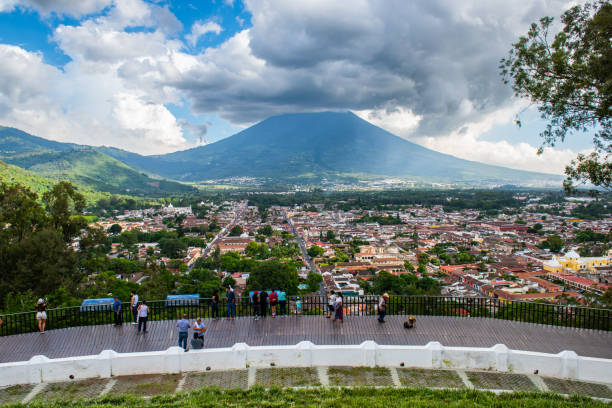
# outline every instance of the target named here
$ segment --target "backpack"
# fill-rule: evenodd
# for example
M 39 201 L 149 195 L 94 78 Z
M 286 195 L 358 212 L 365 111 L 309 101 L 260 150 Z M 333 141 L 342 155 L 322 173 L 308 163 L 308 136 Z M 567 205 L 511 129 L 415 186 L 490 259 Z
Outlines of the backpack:
M 270 302 L 276 302 L 277 300 L 277 296 L 276 292 L 271 292 L 270 296 L 269 299 L 270 297 Z

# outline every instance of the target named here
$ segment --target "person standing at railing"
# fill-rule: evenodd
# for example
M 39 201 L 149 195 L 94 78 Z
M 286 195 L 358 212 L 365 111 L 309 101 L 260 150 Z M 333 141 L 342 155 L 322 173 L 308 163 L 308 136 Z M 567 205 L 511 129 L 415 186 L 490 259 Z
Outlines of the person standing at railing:
M 328 300 L 328 311 L 327 318 L 331 318 L 334 315 L 335 311 L 336 293 L 332 290 L 331 289 L 330 294 Z
M 212 318 L 218 319 L 219 317 L 219 296 L 218 291 L 215 290 L 212 296 L 211 303 L 212 314 Z
M 267 291 L 263 290 L 259 293 L 260 302 L 260 306 L 259 309 L 261 317 L 265 318 L 267 314 L 267 303 L 268 295 Z
M 333 320 L 339 320 L 341 324 L 342 322 L 343 324 L 343 297 L 341 292 L 340 291 L 337 295 L 334 308 L 335 310 L 335 314 L 334 318 L 331 319 Z
M 386 311 L 387 305 L 386 303 L 389 296 L 386 292 L 380 298 L 378 304 L 378 320 L 381 324 L 385 322 Z
M 137 313 L 136 311 L 138 327 L 138 332 L 142 331 L 141 330 L 141 326 L 143 329 L 143 333 L 147 333 L 147 324 L 149 308 L 146 303 L 147 302 L 143 300 L 142 304 L 137 307 Z
M 38 326 L 39 330 L 40 333 L 44 333 L 46 324 L 47 317 L 46 310 L 46 305 L 45 301 L 41 298 L 39 298 L 36 307 L 37 312 L 36 317 L 36 318 L 38 322 Z
M 260 308 L 260 297 L 259 292 L 255 290 L 251 298 L 251 302 L 253 307 L 254 315 L 254 320 L 259 320 Z
M 187 314 L 183 314 L 182 319 L 177 322 L 178 334 L 178 343 L 179 347 L 182 347 L 187 352 L 187 345 L 188 333 L 191 326 L 190 322 L 187 318 Z
M 114 325 L 117 326 L 121 326 L 122 324 L 122 319 L 121 312 L 122 304 L 120 300 L 115 295 L 113 304 L 114 320 Z
M 285 315 L 286 313 L 286 309 L 287 297 L 286 292 L 281 290 L 278 294 L 279 309 L 279 314 L 281 315 Z
M 278 301 L 278 295 L 276 291 L 277 290 L 272 290 L 269 297 L 270 303 L 271 315 L 274 319 L 276 316 L 276 312 Z
M 234 291 L 229 287 L 226 287 L 227 309 L 227 317 L 228 321 L 230 319 L 234 320 L 236 312 L 236 300 Z
M 133 289 L 131 292 L 130 307 L 130 309 L 132 312 L 134 320 L 132 324 L 137 324 L 138 322 L 138 316 L 137 312 L 139 300 L 139 297 Z

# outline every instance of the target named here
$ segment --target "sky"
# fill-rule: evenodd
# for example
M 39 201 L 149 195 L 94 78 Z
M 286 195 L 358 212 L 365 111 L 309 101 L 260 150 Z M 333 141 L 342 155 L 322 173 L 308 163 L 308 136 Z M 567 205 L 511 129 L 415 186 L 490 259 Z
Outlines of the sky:
M 592 137 L 583 134 L 570 136 L 567 141 L 536 155 L 545 123 L 528 101 L 516 99 L 499 74 L 498 64 L 530 23 L 545 15 L 558 16 L 573 3 L 566 0 L 525 0 L 518 3 L 505 0 L 171 0 L 0 0 L 0 125 L 15 127 L 41 137 L 66 142 L 112 146 L 143 154 L 161 154 L 215 142 L 275 114 L 320 111 L 353 111 L 359 116 L 403 138 L 441 152 L 476 161 L 520 169 L 560 174 L 576 153 L 590 150 Z M 522 127 L 514 124 L 518 114 Z

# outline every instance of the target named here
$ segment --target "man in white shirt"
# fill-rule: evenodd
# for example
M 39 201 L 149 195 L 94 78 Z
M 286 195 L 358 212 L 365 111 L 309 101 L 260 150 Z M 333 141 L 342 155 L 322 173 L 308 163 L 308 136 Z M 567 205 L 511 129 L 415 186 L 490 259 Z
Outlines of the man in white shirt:
M 136 316 L 137 316 L 138 328 L 138 332 L 140 332 L 142 327 L 145 334 L 147 331 L 146 327 L 148 318 L 149 308 L 145 301 L 143 301 L 142 304 L 137 307 Z
M 327 318 L 331 318 L 335 313 L 335 309 L 336 299 L 337 297 L 334 291 L 332 289 L 328 302 L 328 313 Z

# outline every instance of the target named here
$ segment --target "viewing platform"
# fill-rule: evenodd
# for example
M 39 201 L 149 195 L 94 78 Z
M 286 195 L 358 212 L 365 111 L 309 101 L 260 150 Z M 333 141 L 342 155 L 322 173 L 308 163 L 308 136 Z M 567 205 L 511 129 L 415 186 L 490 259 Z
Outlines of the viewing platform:
M 418 316 L 415 329 L 404 329 L 403 322 L 407 320 L 405 315 L 387 316 L 386 323 L 379 323 L 374 316 L 345 316 L 345 323 L 334 322 L 324 316 L 293 315 L 255 320 L 251 317 L 238 317 L 234 320 L 203 318 L 207 328 L 204 345 L 206 349 L 232 346 L 237 343 L 245 343 L 251 346 L 294 345 L 305 340 L 320 345 L 356 345 L 369 340 L 386 345 L 423 345 L 436 341 L 445 346 L 478 347 L 491 347 L 497 344 L 505 344 L 509 349 L 549 353 L 558 353 L 565 350 L 571 350 L 582 356 L 612 359 L 612 332 L 537 324 L 489 318 L 440 316 Z M 135 325 L 124 323 L 120 328 L 108 324 L 102 325 L 72 327 L 47 331 L 43 335 L 36 332 L 0 337 L 0 363 L 28 360 L 37 355 L 55 358 L 98 354 L 104 350 L 113 350 L 118 353 L 156 351 L 165 350 L 178 344 L 176 320 L 149 321 L 148 333 L 138 333 Z

